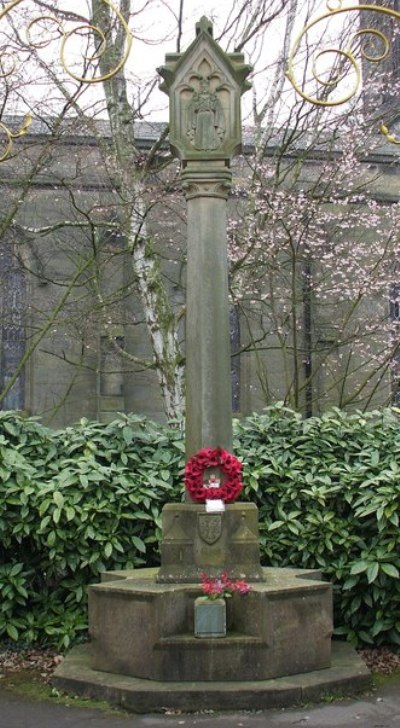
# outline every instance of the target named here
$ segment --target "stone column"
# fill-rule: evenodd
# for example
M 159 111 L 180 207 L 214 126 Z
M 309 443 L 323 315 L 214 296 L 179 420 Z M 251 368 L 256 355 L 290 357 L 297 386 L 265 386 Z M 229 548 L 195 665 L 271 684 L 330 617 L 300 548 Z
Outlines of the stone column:
M 200 449 L 206 447 L 219 447 L 232 451 L 231 372 L 229 326 L 228 275 L 226 229 L 226 202 L 231 183 L 231 172 L 229 168 L 214 165 L 197 163 L 186 167 L 182 175 L 182 180 L 188 207 L 187 290 L 186 335 L 186 454 L 188 459 Z
M 232 157 L 241 150 L 241 128 L 240 97 L 251 86 L 246 79 L 251 70 L 241 53 L 226 54 L 214 40 L 212 23 L 204 15 L 196 25 L 196 37 L 184 53 L 168 53 L 165 65 L 158 70 L 163 79 L 160 89 L 168 94 L 170 102 L 169 140 L 172 152 L 182 161 L 181 178 L 188 205 L 186 364 L 186 455 L 188 459 L 199 450 L 205 447 L 232 450 L 232 409 L 226 220 L 226 203 L 232 176 L 230 168 Z

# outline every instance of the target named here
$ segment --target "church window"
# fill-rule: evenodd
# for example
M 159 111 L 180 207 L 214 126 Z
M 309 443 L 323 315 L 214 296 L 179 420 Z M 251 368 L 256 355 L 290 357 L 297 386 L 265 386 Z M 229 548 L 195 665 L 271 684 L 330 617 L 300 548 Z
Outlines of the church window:
M 2 243 L 0 250 L 0 392 L 4 392 L 19 366 L 25 350 L 25 327 L 24 323 L 25 315 L 26 284 L 24 273 L 17 258 L 14 254 L 11 244 Z M 25 406 L 25 373 L 23 369 L 13 385 L 0 403 L 0 410 L 22 410 Z
M 396 323 L 400 321 L 400 283 L 393 286 L 390 298 L 390 316 L 392 321 Z
M 119 397 L 123 395 L 123 367 L 121 350 L 124 349 L 124 336 L 115 336 L 111 338 L 102 335 L 100 345 L 101 353 L 100 390 L 101 397 Z
M 232 308 L 230 312 L 230 328 L 231 354 L 231 372 L 232 394 L 232 409 L 234 413 L 240 412 L 240 397 L 241 374 L 240 367 L 240 354 L 238 353 L 240 350 L 240 322 L 239 313 L 237 308 Z

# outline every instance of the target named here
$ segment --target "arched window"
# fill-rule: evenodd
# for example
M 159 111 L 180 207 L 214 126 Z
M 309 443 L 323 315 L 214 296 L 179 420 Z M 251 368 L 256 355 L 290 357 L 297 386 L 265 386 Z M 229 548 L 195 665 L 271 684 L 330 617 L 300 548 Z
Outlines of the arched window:
M 18 367 L 25 350 L 25 328 L 24 321 L 25 315 L 26 293 L 25 275 L 17 258 L 13 253 L 13 246 L 9 243 L 0 243 L 0 393 L 3 393 Z M 24 371 L 21 371 L 16 381 L 0 403 L 0 410 L 20 410 L 25 408 L 25 382 Z
M 231 360 L 231 373 L 232 395 L 232 409 L 234 413 L 239 412 L 241 407 L 240 394 L 241 380 L 240 373 L 240 354 L 238 353 L 240 350 L 240 324 L 239 311 L 237 307 L 235 307 L 230 310 L 230 314 L 229 318 L 230 324 Z
M 399 345 L 400 325 L 400 284 L 394 284 L 391 289 L 389 301 L 390 307 L 390 318 L 392 325 L 392 330 L 393 344 L 395 348 L 395 354 L 392 363 L 391 374 L 392 372 L 392 398 L 393 404 L 400 405 L 400 349 Z
M 391 321 L 395 323 L 400 323 L 400 284 L 395 284 L 392 288 L 390 298 L 390 313 Z

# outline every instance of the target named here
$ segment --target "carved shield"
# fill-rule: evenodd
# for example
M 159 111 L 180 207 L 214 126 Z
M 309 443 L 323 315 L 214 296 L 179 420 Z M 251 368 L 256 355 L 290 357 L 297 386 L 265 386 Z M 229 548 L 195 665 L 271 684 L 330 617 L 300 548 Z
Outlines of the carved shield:
M 201 540 L 210 545 L 214 543 L 220 538 L 222 531 L 222 518 L 220 514 L 208 514 L 204 513 L 202 514 L 198 514 L 198 532 Z

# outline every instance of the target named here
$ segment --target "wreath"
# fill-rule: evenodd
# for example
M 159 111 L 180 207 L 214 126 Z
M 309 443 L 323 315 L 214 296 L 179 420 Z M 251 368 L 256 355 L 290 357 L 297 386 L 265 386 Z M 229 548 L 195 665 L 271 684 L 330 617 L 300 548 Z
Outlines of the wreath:
M 220 499 L 227 503 L 231 503 L 237 498 L 243 487 L 243 483 L 241 477 L 242 469 L 242 465 L 238 459 L 231 453 L 225 450 L 218 448 L 206 448 L 199 451 L 189 459 L 185 467 L 185 476 L 184 480 L 186 489 L 193 500 L 197 502 L 204 502 L 208 500 Z M 225 477 L 224 481 L 219 485 L 208 486 L 203 481 L 204 471 L 209 468 L 217 468 L 221 470 Z

